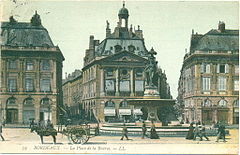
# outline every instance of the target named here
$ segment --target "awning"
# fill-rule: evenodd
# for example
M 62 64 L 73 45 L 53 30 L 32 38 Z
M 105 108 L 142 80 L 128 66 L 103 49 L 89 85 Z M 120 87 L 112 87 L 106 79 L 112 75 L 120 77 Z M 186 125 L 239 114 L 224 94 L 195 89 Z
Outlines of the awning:
M 119 109 L 119 115 L 131 115 L 131 109 Z
M 115 116 L 116 114 L 115 109 L 111 109 L 105 108 L 104 111 L 104 115 L 107 116 Z
M 143 115 L 142 111 L 140 110 L 142 109 L 134 109 L 133 112 L 134 115 Z

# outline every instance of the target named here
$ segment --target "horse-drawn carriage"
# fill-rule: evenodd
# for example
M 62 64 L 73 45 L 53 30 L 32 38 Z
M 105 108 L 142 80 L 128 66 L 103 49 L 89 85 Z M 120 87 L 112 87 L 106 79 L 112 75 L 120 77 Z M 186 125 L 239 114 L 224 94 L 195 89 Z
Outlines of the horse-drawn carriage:
M 40 137 L 41 138 L 41 142 L 43 145 L 43 136 L 52 136 L 53 138 L 54 143 L 56 143 L 56 139 L 57 133 L 60 133 L 67 136 L 70 143 L 79 144 L 85 144 L 89 139 L 90 138 L 94 136 L 92 135 L 97 135 L 99 127 L 91 128 L 90 125 L 85 124 L 83 125 L 70 125 L 59 131 L 58 131 L 52 127 L 53 128 L 44 128 L 37 126 L 32 126 L 31 128 L 31 132 L 35 131 Z M 94 134 L 91 134 L 91 129 L 94 129 Z

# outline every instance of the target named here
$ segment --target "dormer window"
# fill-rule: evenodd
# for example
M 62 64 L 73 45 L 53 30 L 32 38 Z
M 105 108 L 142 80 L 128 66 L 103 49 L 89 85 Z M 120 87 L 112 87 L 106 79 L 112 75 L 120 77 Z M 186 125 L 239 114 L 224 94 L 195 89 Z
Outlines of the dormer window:
M 115 47 L 115 51 L 116 53 L 121 51 L 122 49 L 123 48 L 119 45 L 115 45 L 117 46 L 113 46 Z
M 129 46 L 128 47 L 128 51 L 130 52 L 134 52 L 135 50 L 135 46 L 131 45 Z

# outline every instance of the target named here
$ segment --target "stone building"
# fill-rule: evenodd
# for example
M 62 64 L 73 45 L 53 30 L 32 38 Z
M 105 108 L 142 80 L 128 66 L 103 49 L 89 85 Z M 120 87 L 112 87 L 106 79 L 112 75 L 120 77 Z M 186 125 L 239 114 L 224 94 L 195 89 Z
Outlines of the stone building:
M 145 84 L 144 71 L 147 60 L 148 51 L 145 46 L 142 29 L 141 30 L 139 25 L 136 30 L 130 25 L 128 20 L 129 14 L 128 10 L 123 3 L 123 7 L 118 11 L 118 23 L 113 32 L 111 31 L 109 22 L 107 20 L 106 33 L 106 37 L 103 41 L 95 40 L 94 36 L 90 36 L 89 47 L 86 51 L 84 59 L 84 66 L 82 70 L 82 82 L 83 88 L 82 105 L 87 117 L 91 119 L 96 118 L 100 121 L 127 121 L 141 117 L 143 113 L 142 113 L 141 109 L 137 109 L 127 104 L 126 99 L 132 99 L 143 98 Z M 154 81 L 157 86 L 162 98 L 171 98 L 170 90 L 165 73 L 159 68 L 158 73 Z
M 29 119 L 34 119 L 37 121 L 50 119 L 54 124 L 57 123 L 57 116 L 59 111 L 59 107 L 62 103 L 62 63 L 64 58 L 58 46 L 54 45 L 48 33 L 47 29 L 42 26 L 40 17 L 36 12 L 33 16 L 30 22 L 18 22 L 12 17 L 10 17 L 10 21 L 1 23 L 1 45 L 0 49 L 1 54 L 0 61 L 1 66 L 0 79 L 0 96 L 1 118 L 5 120 L 8 123 L 29 123 Z
M 214 122 L 224 122 L 230 124 L 238 124 L 239 117 L 238 113 L 239 105 L 239 30 L 233 30 L 225 29 L 225 22 L 219 22 L 218 29 L 213 29 L 203 35 L 199 34 L 193 32 L 191 38 L 190 52 L 185 54 L 181 74 L 179 81 L 179 86 L 178 90 L 179 94 L 178 98 L 178 102 L 184 106 L 184 119 L 186 122 L 199 121 L 207 123 L 205 124 L 210 124 Z
M 82 114 L 81 111 L 81 104 L 83 91 L 82 86 L 82 72 L 79 70 L 75 70 L 72 74 L 66 75 L 66 77 L 63 81 L 62 90 L 63 88 L 63 98 L 64 108 L 69 116 L 69 117 L 78 119 Z

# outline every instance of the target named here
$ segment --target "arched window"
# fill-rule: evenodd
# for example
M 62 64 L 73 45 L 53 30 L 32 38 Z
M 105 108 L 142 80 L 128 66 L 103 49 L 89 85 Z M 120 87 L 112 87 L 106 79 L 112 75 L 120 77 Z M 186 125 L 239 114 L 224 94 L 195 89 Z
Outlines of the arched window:
M 24 102 L 25 105 L 33 105 L 33 99 L 30 97 L 29 97 L 25 99 Z
M 11 97 L 7 100 L 7 104 L 11 105 L 16 104 L 16 99 L 17 98 Z
M 209 99 L 205 99 L 203 103 L 203 106 L 206 107 L 210 107 L 212 105 L 210 100 Z
M 223 99 L 222 98 L 219 102 L 219 106 L 224 107 L 228 106 L 227 105 L 227 101 Z
M 239 107 L 239 99 L 237 99 L 236 101 L 235 99 L 233 106 L 235 107 Z
M 124 100 L 120 103 L 120 107 L 127 107 L 128 105 L 127 101 L 125 100 Z
M 41 101 L 41 105 L 49 105 L 50 103 L 50 99 L 48 98 L 43 98 Z
M 115 103 L 111 100 L 110 100 L 105 103 L 105 107 L 115 107 Z

